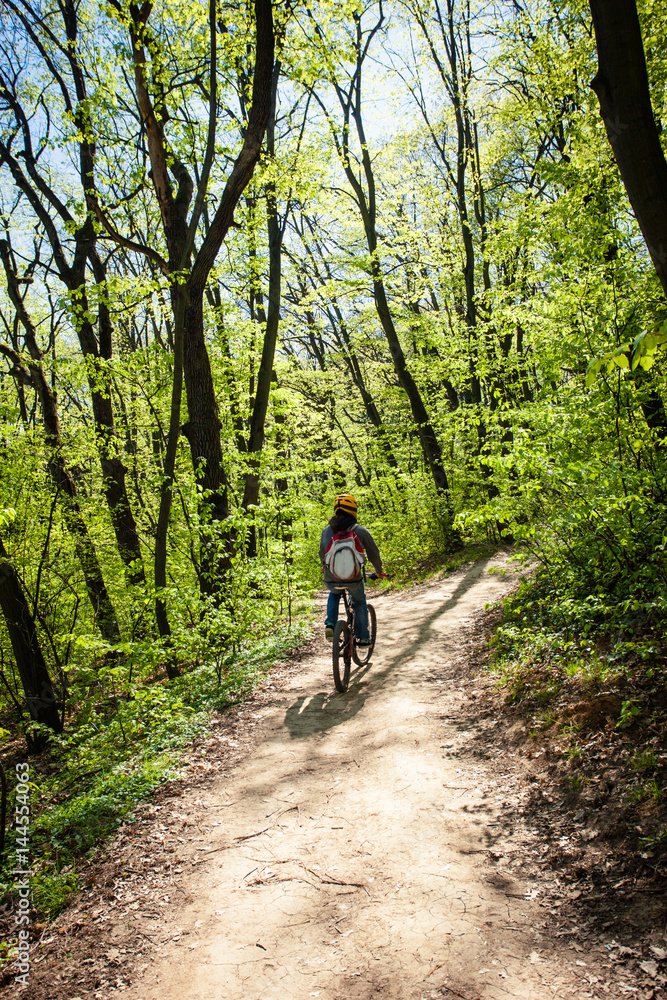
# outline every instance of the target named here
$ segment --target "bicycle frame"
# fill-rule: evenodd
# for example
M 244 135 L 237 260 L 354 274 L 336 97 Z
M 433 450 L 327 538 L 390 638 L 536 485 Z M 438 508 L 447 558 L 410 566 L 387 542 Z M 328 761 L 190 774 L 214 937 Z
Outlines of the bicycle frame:
M 352 659 L 361 667 L 369 662 L 375 643 L 376 625 L 375 612 L 372 605 L 368 604 L 370 644 L 360 649 L 357 644 L 357 637 L 355 629 L 355 621 L 354 606 L 351 595 L 344 586 L 340 590 L 345 606 L 346 621 L 339 619 L 334 630 L 332 655 L 333 661 L 333 671 L 335 686 L 339 692 L 345 692 L 348 686 Z M 377 575 L 373 574 L 369 579 L 375 579 Z
M 347 620 L 350 630 L 350 637 L 352 642 L 356 637 L 354 608 L 351 596 L 346 588 L 342 593 L 344 603 L 346 612 Z
M 350 653 L 354 649 L 356 638 L 354 607 L 351 596 L 346 588 L 341 588 L 342 597 L 345 607 L 348 626 L 350 630 Z M 368 580 L 377 580 L 377 573 L 370 574 L 367 578 L 364 566 L 362 568 L 362 577 L 364 583 Z

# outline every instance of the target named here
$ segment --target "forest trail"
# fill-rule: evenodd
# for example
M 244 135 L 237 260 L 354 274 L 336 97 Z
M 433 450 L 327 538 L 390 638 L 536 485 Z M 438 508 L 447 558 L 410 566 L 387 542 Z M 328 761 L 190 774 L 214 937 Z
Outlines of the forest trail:
M 569 954 L 570 973 L 564 969 L 562 947 L 542 936 L 544 913 L 522 880 L 495 876 L 487 852 L 505 853 L 512 831 L 504 830 L 501 804 L 485 795 L 485 765 L 467 753 L 471 724 L 458 714 L 463 696 L 459 681 L 468 628 L 486 603 L 499 600 L 516 580 L 501 559 L 479 562 L 431 585 L 377 599 L 378 643 L 369 668 L 356 669 L 346 696 L 334 693 L 328 645 L 293 676 L 280 701 L 262 712 L 257 750 L 207 793 L 206 836 L 193 874 L 181 878 L 190 903 L 171 912 L 159 958 L 129 990 L 139 1000 L 270 1000 L 452 997 L 481 998 L 583 996 L 580 955 Z
M 517 820 L 515 776 L 518 755 L 498 737 L 497 719 L 475 710 L 469 655 L 479 644 L 479 619 L 486 603 L 498 601 L 517 581 L 516 573 L 502 556 L 470 565 L 437 582 L 377 598 L 378 642 L 370 667 L 354 670 L 347 695 L 334 693 L 329 646 L 322 640 L 317 655 L 287 669 L 282 686 L 271 674 L 261 697 L 234 710 L 232 740 L 222 717 L 215 740 L 225 762 L 224 774 L 205 773 L 122 831 L 110 852 L 122 874 L 100 908 L 90 901 L 71 908 L 65 959 L 38 997 L 130 997 L 134 1000 L 351 1000 L 416 1000 L 439 997 L 492 1000 L 619 996 L 602 944 L 581 949 L 573 930 L 556 931 L 545 905 L 544 886 L 524 869 L 528 833 Z M 85 979 L 105 955 L 108 963 L 102 979 Z M 86 928 L 87 944 L 73 949 L 78 928 Z M 252 745 L 239 748 L 237 736 L 249 732 Z

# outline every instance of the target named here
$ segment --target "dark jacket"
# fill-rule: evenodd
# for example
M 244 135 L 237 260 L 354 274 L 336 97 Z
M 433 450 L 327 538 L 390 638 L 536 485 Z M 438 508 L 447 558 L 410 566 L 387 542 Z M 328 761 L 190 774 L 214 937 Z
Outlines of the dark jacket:
M 361 542 L 370 561 L 378 574 L 383 572 L 382 562 L 378 548 L 369 530 L 356 523 L 355 519 L 347 515 L 335 515 L 322 532 L 319 553 L 320 559 L 324 572 L 324 582 L 337 582 L 325 564 L 325 552 L 335 532 L 352 529 Z M 356 579 L 362 579 L 361 569 Z

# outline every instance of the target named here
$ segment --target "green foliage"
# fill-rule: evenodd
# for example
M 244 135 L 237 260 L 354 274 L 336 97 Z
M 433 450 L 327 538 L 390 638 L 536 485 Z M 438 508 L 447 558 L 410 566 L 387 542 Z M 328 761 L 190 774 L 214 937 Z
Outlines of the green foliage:
M 667 320 L 661 326 L 658 332 L 650 333 L 645 331 L 639 334 L 632 343 L 622 344 L 613 351 L 591 361 L 588 368 L 585 383 L 587 387 L 592 385 L 604 366 L 608 375 L 612 374 L 615 366 L 622 370 L 634 371 L 639 367 L 644 371 L 648 371 L 655 363 L 658 355 L 667 343 Z
M 634 725 L 638 721 L 642 714 L 642 708 L 636 700 L 627 700 L 622 703 L 620 716 L 616 724 L 617 728 L 627 728 Z
M 650 850 L 656 848 L 663 847 L 667 841 L 667 828 L 662 828 L 656 835 L 647 837 L 642 837 L 639 842 L 640 848 L 644 851 Z
M 229 655 L 222 669 L 212 657 L 186 671 L 174 681 L 141 682 L 137 675 L 137 662 L 131 660 L 97 671 L 96 685 L 102 690 L 123 692 L 80 702 L 77 714 L 64 734 L 51 739 L 45 757 L 33 771 L 30 845 L 34 866 L 31 882 L 36 906 L 42 915 L 53 916 L 76 888 L 76 859 L 95 848 L 132 813 L 137 803 L 147 798 L 158 785 L 178 774 L 184 748 L 206 730 L 210 711 L 237 702 L 259 682 L 275 659 L 286 655 L 309 634 L 308 622 L 303 619 L 291 623 L 283 622 L 258 630 L 238 642 L 237 653 Z M 88 684 L 89 677 L 77 673 L 73 685 L 73 692 Z M 11 872 L 14 847 L 11 837 L 4 871 Z M 11 892 L 11 881 L 0 885 L 0 892 Z M 128 683 L 131 672 L 136 681 Z
M 652 768 L 657 766 L 657 762 L 654 748 L 647 748 L 636 756 L 632 761 L 632 765 L 635 769 L 640 770 L 646 768 Z
M 78 888 L 74 864 L 70 864 L 59 870 L 55 867 L 51 870 L 42 871 L 32 880 L 33 904 L 40 915 L 53 916 L 58 914 L 67 904 L 72 895 L 76 892 Z
M 628 801 L 638 803 L 651 799 L 658 803 L 662 800 L 663 789 L 658 784 L 657 779 L 651 779 L 632 788 L 628 793 Z
M 59 14 L 28 32 L 5 23 L 0 70 L 14 91 L 0 100 L 0 128 L 22 161 L 15 109 L 20 104 L 45 182 L 26 197 L 3 159 L 1 200 L 24 303 L 37 331 L 44 373 L 56 392 L 61 440 L 54 452 L 28 366 L 35 356 L 7 288 L 0 291 L 4 349 L 0 382 L 0 533 L 24 590 L 66 726 L 51 742 L 35 778 L 36 897 L 43 912 L 56 912 L 76 884 L 76 857 L 91 850 L 176 768 L 183 749 L 206 725 L 206 713 L 239 700 L 306 632 L 312 594 L 321 584 L 318 541 L 338 491 L 351 490 L 398 584 L 506 541 L 515 545 L 535 574 L 506 605 L 493 664 L 510 705 L 535 704 L 534 730 L 553 726 L 562 687 L 573 681 L 594 688 L 618 673 L 658 679 L 667 620 L 667 440 L 664 301 L 622 185 L 589 82 L 596 69 L 588 6 L 539 0 L 496 13 L 454 5 L 454 33 L 471 73 L 461 88 L 439 39 L 426 39 L 435 11 L 426 0 L 386 5 L 387 22 L 370 32 L 379 5 L 315 3 L 303 16 L 274 5 L 283 45 L 272 156 L 265 149 L 204 292 L 204 338 L 218 412 L 208 416 L 220 443 L 227 518 L 214 523 L 188 447 L 191 399 L 183 404 L 168 541 L 167 586 L 156 595 L 152 567 L 174 368 L 172 291 L 186 275 L 165 276 L 153 254 L 169 255 L 143 131 L 136 129 L 129 13 L 85 2 L 77 7 L 77 52 L 87 96 L 81 101 Z M 151 9 L 146 88 L 164 123 L 171 177 L 183 198 L 200 177 L 209 123 L 204 86 L 211 60 L 206 9 L 169 2 Z M 254 31 L 251 7 L 233 5 L 219 12 L 216 153 L 196 243 L 203 243 L 247 123 Z M 358 31 L 371 47 L 358 79 L 366 137 L 352 140 L 349 155 L 361 172 L 367 152 L 372 164 L 376 250 L 369 251 L 369 226 L 336 144 L 337 87 L 349 84 Z M 105 641 L 62 489 L 48 470 L 63 461 L 122 637 L 119 643 Z M 7 743 L 39 731 L 29 719 L 8 629 L 0 620 L 0 730 Z M 438 492 L 424 443 L 377 309 L 380 289 L 442 456 L 449 492 Z M 144 563 L 146 583 L 132 583 L 112 523 L 109 462 L 121 464 Z M 280 309 L 279 336 L 261 452 L 248 451 L 270 303 Z M 652 0 L 640 4 L 656 115 L 664 111 L 667 75 L 664 10 Z M 87 249 L 79 286 L 72 289 L 58 263 L 89 225 L 106 264 L 104 279 Z M 280 290 L 271 264 L 267 213 L 275 209 L 285 228 Z M 91 179 L 75 172 L 94 142 L 96 192 L 107 222 L 91 209 Z M 642 705 L 627 697 L 615 723 L 620 730 L 646 720 Z M 158 641 L 152 613 L 158 596 L 168 609 L 169 643 Z M 244 510 L 244 485 L 259 475 L 259 503 Z M 114 428 L 101 429 L 90 414 L 109 403 Z M 373 119 L 372 93 L 383 94 L 383 122 Z M 78 112 L 67 111 L 61 87 L 71 87 Z M 83 355 L 80 335 L 86 325 L 95 348 Z M 452 512 L 464 549 L 453 554 Z M 48 182 L 53 194 L 34 212 Z M 135 252 L 140 239 L 154 256 Z

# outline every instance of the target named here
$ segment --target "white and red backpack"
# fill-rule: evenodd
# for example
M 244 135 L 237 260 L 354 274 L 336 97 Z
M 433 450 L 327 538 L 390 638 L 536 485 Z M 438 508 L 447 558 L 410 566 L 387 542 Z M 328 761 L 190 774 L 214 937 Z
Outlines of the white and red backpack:
M 365 555 L 363 545 L 353 530 L 335 532 L 325 551 L 325 564 L 336 581 L 349 582 L 357 578 L 360 569 L 365 563 Z

